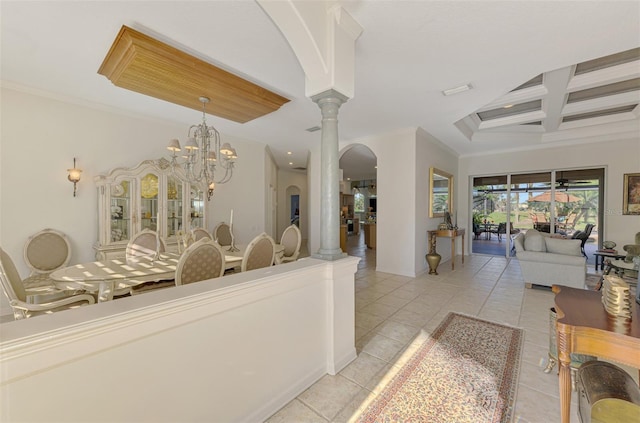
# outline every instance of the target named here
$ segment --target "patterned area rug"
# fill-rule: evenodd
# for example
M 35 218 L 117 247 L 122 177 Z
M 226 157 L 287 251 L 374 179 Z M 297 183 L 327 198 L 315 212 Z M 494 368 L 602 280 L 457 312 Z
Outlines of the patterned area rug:
M 455 313 L 449 313 L 436 330 L 420 345 L 397 373 L 377 395 L 370 398 L 352 418 L 351 422 L 379 422 L 486 423 L 509 422 L 512 416 L 519 373 L 524 330 Z

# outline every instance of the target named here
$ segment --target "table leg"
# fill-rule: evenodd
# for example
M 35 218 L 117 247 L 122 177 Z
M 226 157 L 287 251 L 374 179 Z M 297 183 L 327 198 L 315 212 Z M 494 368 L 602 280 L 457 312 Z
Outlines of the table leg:
M 463 233 L 461 237 L 462 243 L 462 262 L 464 265 L 464 258 L 465 254 L 464 253 L 465 243 L 464 238 L 465 240 L 465 236 Z
M 116 280 L 102 280 L 99 287 L 98 298 L 98 302 L 102 302 L 109 301 L 113 300 L 114 291 L 115 287 Z
M 559 369 L 559 385 L 560 401 L 561 423 L 570 423 L 571 390 L 570 352 L 571 348 L 569 344 L 569 335 L 563 332 L 559 326 L 557 329 L 557 340 Z
M 454 270 L 455 258 L 455 237 L 454 235 L 451 239 L 451 256 L 452 266 L 452 270 Z

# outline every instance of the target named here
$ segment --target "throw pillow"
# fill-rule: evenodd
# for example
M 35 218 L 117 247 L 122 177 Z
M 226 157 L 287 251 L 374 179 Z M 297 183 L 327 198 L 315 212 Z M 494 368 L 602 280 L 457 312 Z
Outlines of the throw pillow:
M 568 255 L 581 256 L 581 242 L 574 240 L 570 240 L 559 238 L 552 238 L 550 237 L 545 239 L 546 248 L 547 252 L 552 253 Z
M 525 250 L 530 251 L 541 252 L 545 252 L 546 248 L 545 241 L 543 237 L 537 230 L 533 229 L 529 229 L 525 234 L 525 240 L 524 242 Z

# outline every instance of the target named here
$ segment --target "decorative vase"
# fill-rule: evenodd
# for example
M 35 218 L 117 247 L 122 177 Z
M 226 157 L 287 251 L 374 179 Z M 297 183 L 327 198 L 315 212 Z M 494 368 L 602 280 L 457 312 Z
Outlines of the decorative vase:
M 426 259 L 430 269 L 428 274 L 433 274 L 438 275 L 437 270 L 437 268 L 441 260 L 441 255 L 436 252 L 431 252 L 426 255 Z

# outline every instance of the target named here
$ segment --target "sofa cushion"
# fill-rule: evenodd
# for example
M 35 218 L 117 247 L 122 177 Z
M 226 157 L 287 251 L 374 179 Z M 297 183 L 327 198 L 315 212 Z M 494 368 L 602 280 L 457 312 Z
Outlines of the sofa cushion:
M 546 250 L 546 246 L 544 237 L 537 230 L 533 229 L 528 229 L 525 234 L 524 246 L 526 251 L 545 252 Z
M 581 249 L 581 242 L 578 240 L 567 239 L 557 238 L 552 238 L 544 238 L 546 247 L 546 251 L 549 253 L 554 253 L 566 255 L 582 256 Z

